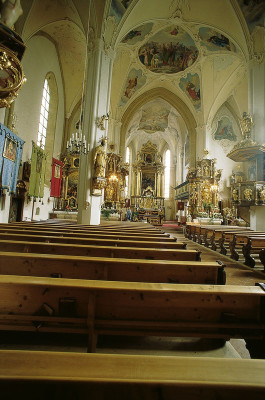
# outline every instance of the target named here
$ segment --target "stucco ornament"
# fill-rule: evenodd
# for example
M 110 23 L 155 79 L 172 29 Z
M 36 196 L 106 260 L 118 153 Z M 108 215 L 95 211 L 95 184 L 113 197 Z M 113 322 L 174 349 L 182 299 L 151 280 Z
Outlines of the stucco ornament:
M 13 26 L 16 22 L 18 18 L 22 15 L 23 11 L 20 2 L 20 0 L 1 0 L 0 5 L 0 15 L 1 13 L 0 22 L 1 22 L 10 28 L 14 27 Z
M 116 35 L 116 19 L 114 16 L 110 16 L 105 20 L 104 25 L 104 30 L 103 37 L 104 45 L 104 49 L 107 54 L 113 49 L 114 39 Z

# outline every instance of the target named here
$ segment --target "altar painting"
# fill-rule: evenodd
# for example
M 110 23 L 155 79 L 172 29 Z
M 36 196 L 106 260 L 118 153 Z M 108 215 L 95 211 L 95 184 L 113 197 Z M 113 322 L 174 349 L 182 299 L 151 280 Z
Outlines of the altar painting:
M 225 36 L 217 31 L 207 27 L 201 27 L 199 30 L 199 35 L 202 41 L 203 45 L 205 45 L 209 51 L 217 51 L 224 50 L 236 52 L 236 48 L 234 44 Z
M 120 104 L 120 106 L 124 106 L 137 90 L 138 90 L 144 85 L 146 81 L 146 77 L 143 75 L 141 70 L 136 70 L 134 67 L 130 72 L 126 81 L 122 94 Z
M 198 74 L 196 73 L 194 74 L 188 73 L 186 78 L 181 78 L 179 84 L 180 87 L 186 94 L 192 102 L 196 110 L 198 110 L 201 108 L 200 87 L 200 79 Z
M 147 34 L 152 30 L 153 24 L 154 23 L 149 23 L 142 25 L 132 30 L 123 38 L 121 42 L 124 43 L 131 45 L 133 45 L 140 41 L 142 41 Z
M 109 16 L 115 16 L 116 18 L 117 23 L 119 23 L 122 17 L 131 3 L 133 1 L 131 0 L 112 0 L 110 10 Z
M 225 139 L 231 141 L 237 141 L 237 137 L 233 129 L 233 126 L 231 121 L 226 117 L 222 117 L 218 122 L 217 130 L 216 131 L 214 135 L 214 139 L 217 140 L 223 140 Z
M 182 71 L 191 66 L 196 60 L 198 56 L 198 50 L 193 40 L 189 34 L 181 28 L 174 25 L 160 31 L 151 37 L 139 50 L 139 58 L 142 64 L 149 70 L 156 73 L 166 73 L 170 74 Z
M 155 173 L 153 172 L 143 172 L 142 175 L 142 190 L 144 190 L 148 188 L 149 187 L 153 190 L 155 190 Z
M 139 125 L 139 130 L 143 130 L 147 133 L 154 133 L 158 131 L 162 132 L 166 131 L 165 130 L 168 126 L 168 120 L 169 110 L 165 108 L 162 108 L 158 106 L 151 106 L 147 108 L 142 110 L 142 116 Z

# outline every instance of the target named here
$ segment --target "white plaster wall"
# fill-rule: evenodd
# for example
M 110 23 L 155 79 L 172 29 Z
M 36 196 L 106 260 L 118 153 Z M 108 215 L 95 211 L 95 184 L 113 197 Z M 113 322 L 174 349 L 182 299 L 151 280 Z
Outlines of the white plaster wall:
M 58 105 L 54 144 L 53 155 L 56 158 L 60 152 L 64 126 L 64 90 L 59 61 L 56 49 L 53 43 L 45 37 L 41 36 L 35 36 L 26 43 L 27 48 L 22 62 L 24 71 L 27 81 L 21 90 L 15 103 L 14 112 L 17 117 L 16 129 L 20 137 L 25 141 L 22 158 L 22 162 L 29 160 L 31 158 L 32 146 L 32 140 L 37 141 L 38 127 L 44 79 L 49 71 L 53 72 L 55 76 L 58 90 Z M 50 191 L 50 187 L 45 187 L 45 192 L 43 200 L 43 204 L 37 200 L 34 207 L 34 219 L 44 219 L 48 218 L 48 214 L 52 209 L 53 201 L 47 202 Z M 26 199 L 22 219 L 31 218 L 32 212 L 32 200 L 27 204 Z M 40 207 L 40 215 L 36 217 L 35 213 L 37 207 Z M 10 206 L 7 203 L 5 208 Z

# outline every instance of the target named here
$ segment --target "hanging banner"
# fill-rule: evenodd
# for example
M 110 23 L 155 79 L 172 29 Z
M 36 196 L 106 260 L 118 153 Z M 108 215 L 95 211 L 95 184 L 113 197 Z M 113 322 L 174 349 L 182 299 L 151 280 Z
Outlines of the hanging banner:
M 30 196 L 42 198 L 44 194 L 44 186 L 46 166 L 46 161 L 47 155 L 43 149 L 38 146 L 32 141 L 32 148 L 31 167 L 31 171 L 29 181 L 29 186 L 28 195 Z
M 61 191 L 62 172 L 63 166 L 63 162 L 53 158 L 52 163 L 52 170 L 51 187 L 50 196 L 53 197 L 60 197 Z
M 16 134 L 0 123 L 0 167 L 2 183 L 2 188 L 7 190 L 11 193 L 15 193 L 16 191 L 17 178 L 21 159 L 23 150 L 24 141 L 17 136 Z

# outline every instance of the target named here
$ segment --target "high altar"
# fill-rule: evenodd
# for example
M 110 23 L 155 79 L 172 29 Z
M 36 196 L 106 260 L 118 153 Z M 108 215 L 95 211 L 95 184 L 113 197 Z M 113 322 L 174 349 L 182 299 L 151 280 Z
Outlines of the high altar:
M 149 141 L 148 141 L 137 154 L 137 159 L 132 168 L 132 185 L 131 206 L 133 210 L 138 212 L 140 218 L 150 220 L 153 216 L 158 215 L 157 222 L 161 223 L 164 215 L 163 179 L 164 173 L 164 168 L 162 160 L 162 156 L 158 153 L 157 146 Z

